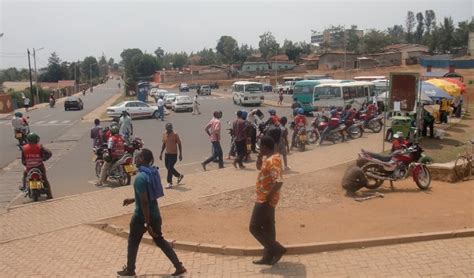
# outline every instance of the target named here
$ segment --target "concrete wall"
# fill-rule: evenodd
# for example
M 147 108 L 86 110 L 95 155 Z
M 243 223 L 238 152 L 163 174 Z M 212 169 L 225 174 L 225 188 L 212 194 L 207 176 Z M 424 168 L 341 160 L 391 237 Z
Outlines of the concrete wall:
M 394 53 L 390 53 L 376 54 L 366 55 L 373 59 L 377 61 L 376 62 L 377 67 L 396 66 L 400 66 L 402 63 L 402 53 L 400 52 L 396 52 Z
M 322 54 L 320 57 L 319 64 L 319 68 L 322 69 L 339 69 L 343 68 L 344 60 L 344 54 L 334 53 L 325 53 L 327 54 Z M 357 55 L 353 54 L 347 54 L 346 57 L 346 68 L 349 69 L 353 69 L 356 61 L 357 61 Z

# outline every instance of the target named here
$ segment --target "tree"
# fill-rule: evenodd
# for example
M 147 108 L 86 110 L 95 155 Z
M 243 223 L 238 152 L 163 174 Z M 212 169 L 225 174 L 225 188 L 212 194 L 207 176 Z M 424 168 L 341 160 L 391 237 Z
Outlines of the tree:
M 229 36 L 221 36 L 219 40 L 218 41 L 216 48 L 217 52 L 218 53 L 223 57 L 223 61 L 226 63 L 231 63 L 235 61 L 235 58 L 238 54 L 238 50 L 239 50 L 237 42 L 233 37 Z
M 472 18 L 471 21 L 464 21 L 458 22 L 458 26 L 455 31 L 453 35 L 453 47 L 460 47 L 467 48 L 468 44 L 469 31 L 470 32 L 474 32 L 474 21 Z
M 242 44 L 239 48 L 237 52 L 237 54 L 235 58 L 235 62 L 242 64 L 248 59 L 248 57 L 252 55 L 252 49 L 249 45 L 245 44 Z
M 130 48 L 132 49 L 124 49 L 120 55 L 122 59 L 122 62 L 126 67 L 127 63 L 130 63 L 134 56 L 137 55 L 142 55 L 143 53 L 140 49 L 134 48 Z
M 453 21 L 451 17 L 445 17 L 443 22 L 440 26 L 439 31 L 439 50 L 443 53 L 448 53 L 451 49 L 453 44 L 453 40 L 454 26 Z
M 286 40 L 285 38 L 285 40 L 282 47 L 282 51 L 288 56 L 289 60 L 295 61 L 300 58 L 299 57 L 302 51 L 302 50 L 298 45 L 293 43 L 291 40 Z
M 362 39 L 361 44 L 361 51 L 364 53 L 377 53 L 382 51 L 383 47 L 384 47 L 390 44 L 390 40 L 388 36 L 384 32 L 373 29 L 372 29 L 367 32 L 366 33 Z
M 81 75 L 83 76 L 82 81 L 89 82 L 90 82 L 90 78 L 92 77 L 92 79 L 97 78 L 99 75 L 99 67 L 98 62 L 96 58 L 92 56 L 85 57 L 81 64 L 81 70 L 83 74 Z
M 174 55 L 172 64 L 173 68 L 175 68 L 182 69 L 187 63 L 188 56 L 185 51 L 180 53 L 175 53 Z
M 416 30 L 414 36 L 414 41 L 417 43 L 421 43 L 423 38 L 424 30 L 424 18 L 422 13 L 420 12 L 416 14 L 417 25 Z
M 163 58 L 165 54 L 164 50 L 160 47 L 158 47 L 154 52 L 154 53 L 158 59 L 162 59 Z
M 413 29 L 415 25 L 415 17 L 413 12 L 412 11 L 408 11 L 406 21 L 405 23 L 406 27 L 406 40 L 408 43 L 412 43 L 413 41 Z
M 40 80 L 46 82 L 56 82 L 59 80 L 63 79 L 63 70 L 61 66 L 61 61 L 57 54 L 54 51 L 48 59 L 48 65 L 46 69 L 46 72 L 39 77 Z
M 217 55 L 212 48 L 206 49 L 208 48 L 205 48 L 195 54 L 200 57 L 200 59 L 197 63 L 200 65 L 205 65 L 218 64 L 221 62 L 220 61 L 217 57 Z
M 136 70 L 138 79 L 145 79 L 153 75 L 158 68 L 157 61 L 155 57 L 149 54 L 145 54 L 141 55 L 135 55 L 132 60 L 133 65 L 134 63 L 134 67 Z
M 390 44 L 397 44 L 405 42 L 406 35 L 405 33 L 402 25 L 395 25 L 392 27 L 387 28 L 387 33 L 390 40 Z
M 99 61 L 99 69 L 100 77 L 106 77 L 104 76 L 108 75 L 108 63 L 104 54 L 103 53 Z
M 436 19 L 435 12 L 432 10 L 426 10 L 425 13 L 424 21 L 425 21 L 426 34 L 429 35 L 431 34 L 431 31 L 434 26 L 436 26 Z
M 360 38 L 357 33 L 357 25 L 351 25 L 351 28 L 345 31 L 346 33 L 346 47 L 347 51 L 354 52 L 356 52 L 356 54 L 359 50 Z
M 111 56 L 111 58 L 109 58 L 108 62 L 108 66 L 111 67 L 114 65 L 114 60 Z
M 258 37 L 260 38 L 259 45 L 259 49 L 263 57 L 266 59 L 278 54 L 279 50 L 280 47 L 272 33 L 268 31 Z

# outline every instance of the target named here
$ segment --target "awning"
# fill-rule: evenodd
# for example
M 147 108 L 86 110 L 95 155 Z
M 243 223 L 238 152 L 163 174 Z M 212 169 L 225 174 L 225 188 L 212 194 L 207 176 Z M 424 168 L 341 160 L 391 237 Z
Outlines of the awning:
M 457 96 L 461 94 L 461 88 L 457 85 L 453 83 L 443 79 L 429 79 L 431 80 L 427 80 L 426 82 L 431 84 L 439 88 L 440 88 L 452 96 Z

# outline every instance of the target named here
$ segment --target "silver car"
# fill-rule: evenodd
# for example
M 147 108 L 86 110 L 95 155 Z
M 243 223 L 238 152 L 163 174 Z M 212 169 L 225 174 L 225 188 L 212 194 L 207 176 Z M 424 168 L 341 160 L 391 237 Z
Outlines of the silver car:
M 183 111 L 192 111 L 193 109 L 193 100 L 188 96 L 177 96 L 173 102 L 172 103 L 172 108 L 171 108 L 174 112 Z

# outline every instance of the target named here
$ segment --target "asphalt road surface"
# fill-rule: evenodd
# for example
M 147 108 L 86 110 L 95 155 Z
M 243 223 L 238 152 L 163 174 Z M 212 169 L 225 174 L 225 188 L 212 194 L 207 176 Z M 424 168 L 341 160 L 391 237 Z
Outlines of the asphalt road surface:
M 83 116 L 95 109 L 114 94 L 118 93 L 118 80 L 109 80 L 109 81 L 94 88 L 94 93 L 88 93 L 84 96 L 80 96 L 84 103 L 84 109 L 80 111 L 75 110 L 71 111 L 64 111 L 63 103 L 59 103 L 53 108 L 40 108 L 23 114 L 30 117 L 29 122 L 31 131 L 39 134 L 43 143 L 52 142 L 56 138 L 63 134 L 64 132 L 78 124 Z M 14 160 L 19 156 L 19 152 L 17 146 L 18 141 L 14 138 L 13 129 L 11 125 L 11 119 L 0 120 L 0 169 L 4 167 Z

